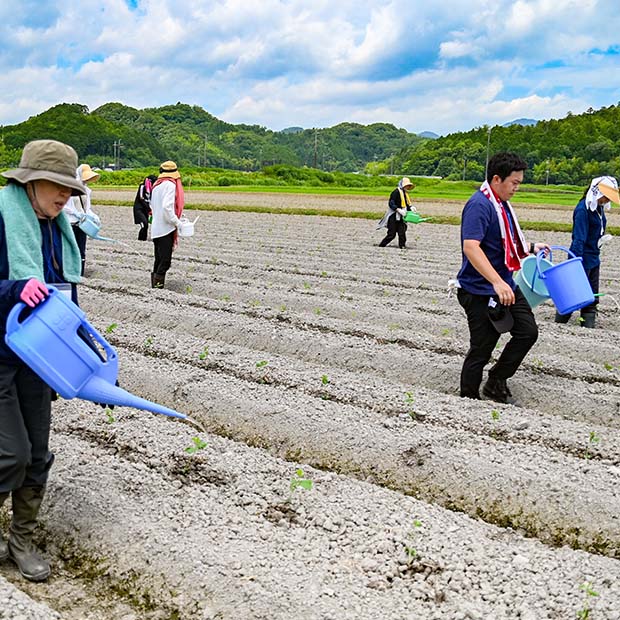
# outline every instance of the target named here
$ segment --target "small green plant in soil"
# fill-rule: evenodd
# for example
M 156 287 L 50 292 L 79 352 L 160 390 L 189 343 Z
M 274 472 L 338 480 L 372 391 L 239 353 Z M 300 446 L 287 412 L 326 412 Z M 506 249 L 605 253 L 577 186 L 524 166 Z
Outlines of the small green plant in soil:
M 408 391 L 404 393 L 405 398 L 405 402 L 408 406 L 409 409 L 407 413 L 414 421 L 416 418 L 416 413 L 413 407 L 415 400 L 415 395 L 413 391 Z
M 261 361 L 257 361 L 255 365 L 256 365 L 257 368 L 262 368 L 266 367 L 269 363 L 268 360 L 259 360 Z
M 154 338 L 152 336 L 148 336 L 145 340 L 144 343 L 144 347 L 145 349 L 149 349 L 153 344 L 153 342 Z
M 605 369 L 609 371 L 612 371 L 614 368 L 615 367 L 611 364 L 607 362 L 605 362 L 604 365 Z
M 590 582 L 585 582 L 579 587 L 584 593 L 585 597 L 583 603 L 582 609 L 577 612 L 577 619 L 582 620 L 588 620 L 591 618 L 591 614 L 590 599 L 594 597 L 598 597 L 599 595 L 593 588 L 593 584 Z
M 587 461 L 591 455 L 590 449 L 594 446 L 600 442 L 600 438 L 595 431 L 590 431 L 588 441 L 585 448 L 584 457 Z
M 221 297 L 222 300 L 227 302 L 230 301 L 231 297 L 229 296 L 231 295 L 225 294 Z
M 314 311 L 315 315 L 319 316 L 320 315 L 322 311 L 321 308 L 315 308 Z
M 187 294 L 191 294 L 193 290 L 191 285 L 187 285 L 186 288 L 186 292 Z
M 279 310 L 281 313 L 286 312 L 287 308 L 288 307 L 284 304 L 281 304 Z
M 320 275 L 322 277 L 327 277 L 327 275 L 328 275 L 326 271 L 322 271 Z
M 209 353 L 209 351 L 208 347 L 206 347 L 200 352 L 199 357 L 200 360 L 204 360 L 208 357 Z
M 500 420 L 501 414 L 499 410 L 495 409 L 494 408 L 491 412 L 491 417 L 494 422 L 496 422 Z
M 115 419 L 110 408 L 106 407 L 104 411 L 104 413 L 106 416 L 106 421 L 109 425 L 115 422 Z
M 305 490 L 311 490 L 313 486 L 313 481 L 310 479 L 305 477 L 302 469 L 297 467 L 295 474 L 291 480 L 290 485 L 290 490 L 292 494 L 297 488 L 301 488 Z
M 116 323 L 112 323 L 105 328 L 105 332 L 106 334 L 110 334 L 114 332 L 114 331 L 118 326 L 118 324 Z
M 443 328 L 441 331 L 441 335 L 443 336 L 447 336 L 450 335 L 451 331 L 451 328 Z
M 303 284 L 304 289 L 309 290 L 311 287 L 311 285 L 307 282 L 304 281 Z
M 407 542 L 404 547 L 405 552 L 407 556 L 408 564 L 419 558 L 419 553 L 416 547 L 417 541 L 419 537 L 420 530 L 422 526 L 422 522 L 418 519 L 414 519 L 412 523 L 412 528 L 409 533 Z
M 189 454 L 193 454 L 206 448 L 208 444 L 198 437 L 192 437 L 192 445 L 185 448 L 185 452 Z

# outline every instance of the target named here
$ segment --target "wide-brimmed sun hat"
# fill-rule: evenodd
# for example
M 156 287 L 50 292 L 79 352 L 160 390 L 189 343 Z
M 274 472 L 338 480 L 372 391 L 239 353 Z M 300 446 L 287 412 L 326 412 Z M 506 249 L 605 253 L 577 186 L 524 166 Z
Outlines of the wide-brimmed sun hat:
M 408 177 L 403 177 L 401 181 L 401 187 L 405 188 L 406 187 L 410 186 L 411 187 L 415 186 L 414 185 L 410 180 Z
M 604 182 L 600 182 L 598 186 L 600 192 L 607 198 L 611 201 L 617 204 L 620 204 L 620 194 L 618 188 Z
M 72 189 L 72 195 L 82 195 L 86 193 L 86 189 L 83 183 L 75 177 L 78 163 L 78 157 L 76 152 L 71 146 L 55 140 L 35 140 L 26 144 L 23 149 L 19 167 L 1 173 L 4 177 L 15 180 L 23 184 L 38 180 L 47 180 Z
M 168 161 L 161 163 L 159 171 L 160 171 L 159 178 L 166 178 L 179 179 L 181 175 L 178 171 L 176 163 L 173 161 L 168 160 Z
M 96 172 L 91 168 L 89 164 L 81 164 L 81 177 L 83 182 L 94 181 L 98 180 L 100 178 L 100 174 Z

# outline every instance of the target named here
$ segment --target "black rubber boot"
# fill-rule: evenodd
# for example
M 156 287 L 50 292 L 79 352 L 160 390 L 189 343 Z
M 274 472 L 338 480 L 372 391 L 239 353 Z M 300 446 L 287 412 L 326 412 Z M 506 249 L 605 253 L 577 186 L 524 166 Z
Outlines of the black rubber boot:
M 571 314 L 565 314 L 563 315 L 556 312 L 555 317 L 555 323 L 559 323 L 563 324 L 568 323 L 569 320 L 571 316 Z
M 156 288 L 163 289 L 165 284 L 165 275 L 162 276 L 157 274 L 153 272 L 151 275 L 152 279 L 152 288 Z
M 585 312 L 581 314 L 582 321 L 581 322 L 581 326 L 587 328 L 595 328 L 596 316 L 596 312 Z
M 8 548 L 7 543 L 4 539 L 0 533 L 0 561 L 6 560 L 9 556 Z M 2 506 L 11 493 L 8 492 L 0 493 L 0 509 Z
M 16 564 L 22 576 L 31 581 L 38 582 L 47 579 L 51 571 L 49 563 L 39 555 L 32 541 L 33 535 L 37 522 L 37 518 L 45 491 L 45 487 L 23 487 L 12 492 L 12 500 L 13 516 L 10 531 L 8 545 L 9 556 Z

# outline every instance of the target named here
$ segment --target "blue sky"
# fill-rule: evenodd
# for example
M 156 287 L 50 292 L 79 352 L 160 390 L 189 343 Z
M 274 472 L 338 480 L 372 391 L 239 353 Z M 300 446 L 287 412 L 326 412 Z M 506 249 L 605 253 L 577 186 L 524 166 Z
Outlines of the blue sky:
M 101 3 L 90 0 L 25 0 L 0 5 L 0 125 L 16 124 L 61 102 L 81 103 L 92 109 L 113 100 L 139 109 L 181 102 L 200 106 L 217 117 L 233 123 L 258 124 L 276 130 L 290 126 L 325 127 L 344 122 L 387 122 L 414 132 L 429 130 L 441 134 L 502 123 L 521 117 L 540 119 L 557 118 L 620 103 L 620 21 L 618 0 L 528 0 L 510 1 L 332 0 L 107 0 Z

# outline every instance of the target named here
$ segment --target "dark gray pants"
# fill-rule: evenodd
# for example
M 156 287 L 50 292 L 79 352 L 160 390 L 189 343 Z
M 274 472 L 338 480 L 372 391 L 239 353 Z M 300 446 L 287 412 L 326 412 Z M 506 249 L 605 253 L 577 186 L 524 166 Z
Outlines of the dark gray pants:
M 51 420 L 51 389 L 35 373 L 22 363 L 12 364 L 0 362 L 0 493 L 7 492 L 24 487 L 44 487 L 55 456 L 49 451 L 49 439 Z
M 175 230 L 164 236 L 152 239 L 154 246 L 154 260 L 153 273 L 159 276 L 165 276 L 170 267 L 174 245 Z

